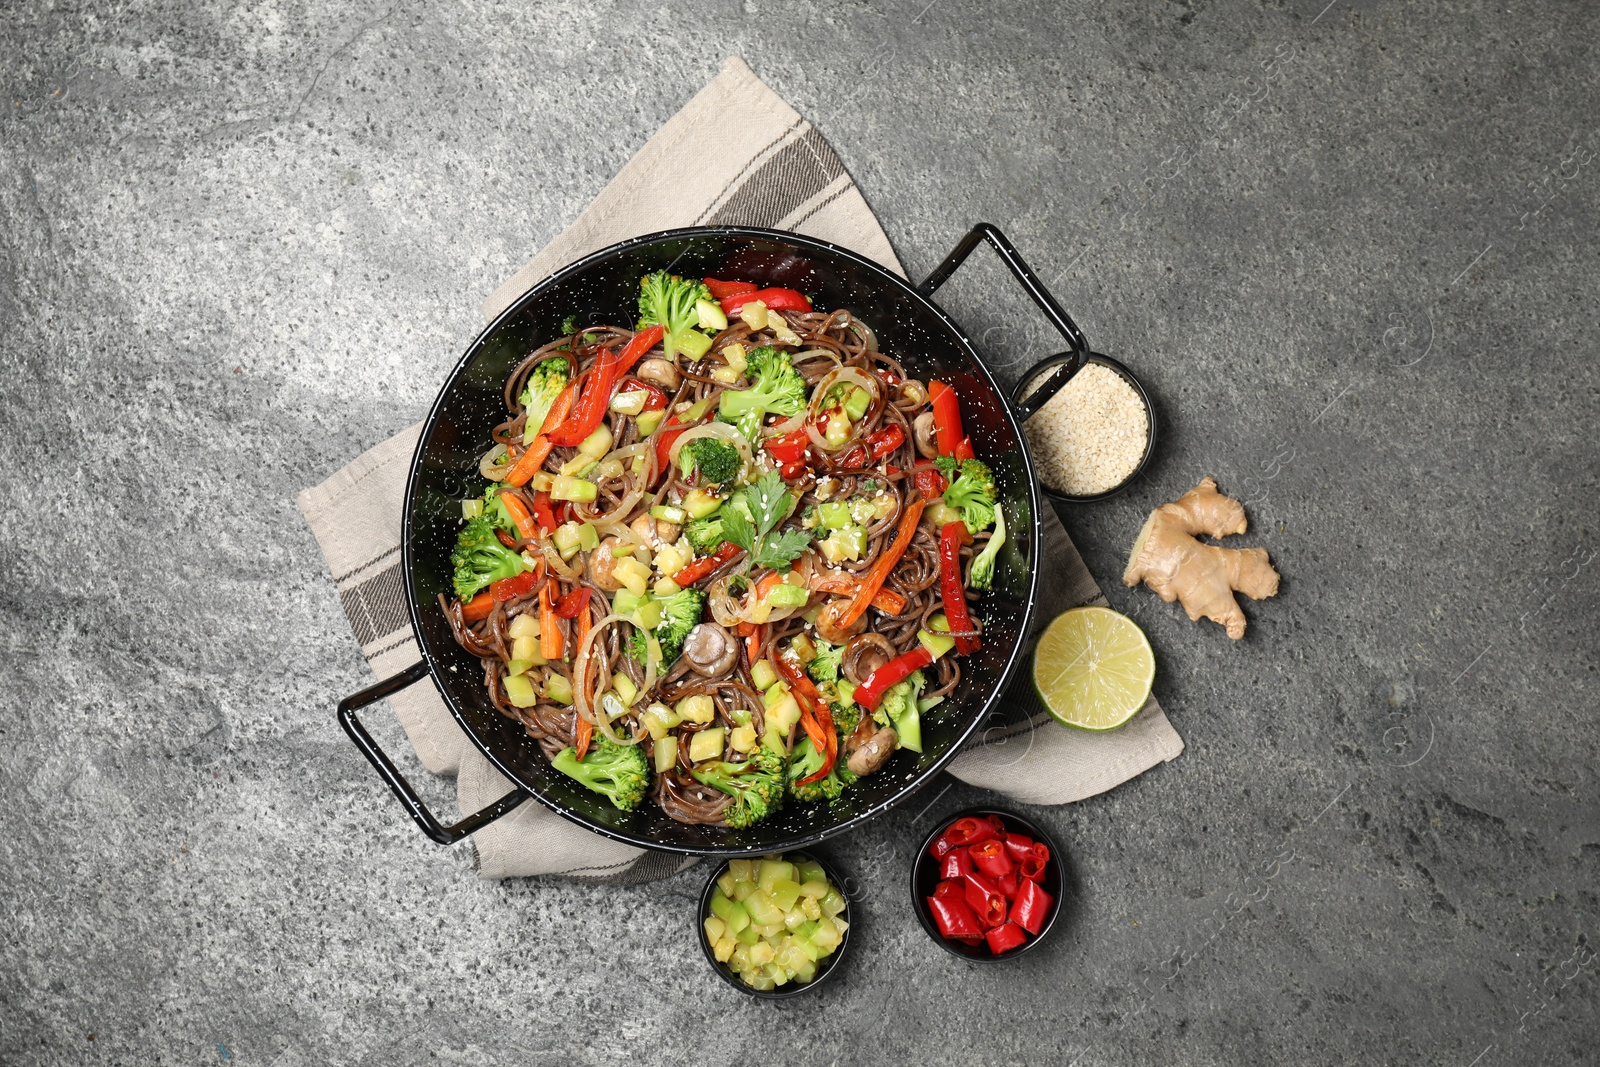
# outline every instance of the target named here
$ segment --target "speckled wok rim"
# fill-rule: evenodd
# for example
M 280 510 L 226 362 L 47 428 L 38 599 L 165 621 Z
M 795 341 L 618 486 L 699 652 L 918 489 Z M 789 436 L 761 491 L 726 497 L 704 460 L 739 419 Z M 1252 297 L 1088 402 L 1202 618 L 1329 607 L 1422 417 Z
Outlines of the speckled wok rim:
M 870 276 L 880 287 L 897 290 L 938 320 L 971 358 L 985 389 L 1016 435 L 1026 485 L 1020 487 L 1029 508 L 1027 524 L 1031 554 L 1018 633 L 1030 631 L 1039 576 L 1035 563 L 1041 539 L 1038 480 L 1021 422 L 1086 363 L 1089 349 L 1081 333 L 1000 231 L 987 224 L 976 225 L 919 287 L 872 261 L 831 243 L 783 231 L 742 227 L 689 227 L 645 235 L 607 247 L 566 266 L 532 288 L 483 330 L 448 376 L 425 419 L 408 478 L 402 513 L 402 571 L 408 576 L 416 573 L 414 508 L 428 448 L 446 410 L 452 388 L 499 331 L 515 320 L 534 299 L 557 289 L 599 261 L 636 255 L 655 244 L 706 237 L 744 239 L 790 245 L 826 262 L 847 263 Z M 666 842 L 602 824 L 525 782 L 514 766 L 472 729 L 467 716 L 441 678 L 446 668 L 429 653 L 419 604 L 408 577 L 404 589 L 408 616 L 422 657 L 419 663 L 340 702 L 339 721 L 425 834 L 440 844 L 454 843 L 533 797 L 558 814 L 594 833 L 638 847 L 692 855 L 746 856 L 801 848 L 845 833 L 908 799 L 937 776 L 990 714 L 1022 665 L 1024 644 L 1019 640 L 1009 652 L 990 692 L 973 702 L 967 722 L 947 749 L 888 798 L 841 821 L 774 842 L 755 844 L 732 842 L 707 849 Z M 1059 368 L 1044 388 L 1024 405 L 1009 404 L 967 334 L 930 298 L 980 242 L 987 242 L 1073 349 L 1072 365 Z M 422 679 L 429 676 L 451 713 L 476 748 L 515 786 L 507 795 L 450 825 L 441 824 L 403 775 L 363 727 L 355 714 L 359 709 Z

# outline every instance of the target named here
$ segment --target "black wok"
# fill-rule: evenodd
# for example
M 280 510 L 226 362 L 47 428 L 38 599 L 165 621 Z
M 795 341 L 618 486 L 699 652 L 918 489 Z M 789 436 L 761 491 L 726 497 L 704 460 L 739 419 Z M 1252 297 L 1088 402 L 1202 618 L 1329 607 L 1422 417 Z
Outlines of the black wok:
M 643 847 L 697 854 L 746 854 L 797 848 L 837 835 L 905 800 L 934 777 L 992 710 L 1020 665 L 1022 638 L 1028 631 L 1037 572 L 1039 493 L 1021 422 L 1082 366 L 1089 350 L 1082 336 L 997 229 L 980 224 L 920 287 L 866 259 L 827 242 L 783 232 L 731 227 L 679 229 L 636 238 L 594 253 L 543 280 L 483 331 L 450 375 L 427 417 L 409 477 L 403 514 L 402 561 L 410 619 L 423 659 L 407 670 L 344 700 L 339 707 L 340 722 L 429 838 L 448 845 L 532 798 L 594 832 Z M 812 296 L 820 309 L 847 308 L 871 325 L 883 350 L 919 379 L 937 378 L 955 386 L 977 454 L 995 470 L 1011 544 L 1002 552 L 995 585 L 977 609 L 985 630 L 982 651 L 963 660 L 960 686 L 923 722 L 924 753 L 897 752 L 882 771 L 863 779 L 833 804 L 791 804 L 755 827 L 741 829 L 677 824 L 650 803 L 628 814 L 549 767 L 537 744 L 488 700 L 479 661 L 457 645 L 435 598 L 450 585 L 449 555 L 460 520 L 460 500 L 482 491 L 478 462 L 494 425 L 505 417 L 500 390 L 511 370 L 528 351 L 560 334 L 563 320 L 628 323 L 634 314 L 640 276 L 665 267 L 685 276 L 718 276 L 796 288 Z M 451 825 L 440 824 L 355 716 L 356 710 L 429 676 L 467 736 L 516 787 L 505 798 Z M 1007 401 L 961 329 L 930 298 L 981 240 L 987 240 L 1066 340 L 1074 356 L 1020 409 Z

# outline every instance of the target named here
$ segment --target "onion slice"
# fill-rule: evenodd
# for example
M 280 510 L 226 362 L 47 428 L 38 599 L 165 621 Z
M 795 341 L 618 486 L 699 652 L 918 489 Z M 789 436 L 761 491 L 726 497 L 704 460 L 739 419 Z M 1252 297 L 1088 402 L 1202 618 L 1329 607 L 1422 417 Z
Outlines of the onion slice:
M 859 427 L 868 423 L 884 407 L 885 395 L 882 381 L 875 375 L 867 373 L 855 367 L 841 366 L 822 379 L 813 390 L 804 425 L 811 441 L 821 452 L 835 452 L 848 448 L 859 437 Z M 827 443 L 818 429 L 819 417 L 830 391 L 842 384 L 859 386 L 867 392 L 870 398 L 869 406 L 861 418 L 853 423 L 851 437 L 836 448 Z

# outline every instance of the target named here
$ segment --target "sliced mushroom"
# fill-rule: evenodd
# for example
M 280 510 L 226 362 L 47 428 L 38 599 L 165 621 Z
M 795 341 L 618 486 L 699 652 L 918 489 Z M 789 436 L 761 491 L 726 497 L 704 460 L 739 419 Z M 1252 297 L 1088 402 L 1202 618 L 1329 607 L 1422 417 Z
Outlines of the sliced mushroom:
M 862 632 L 866 626 L 866 616 L 864 611 L 849 627 L 840 627 L 838 620 L 850 603 L 849 599 L 839 598 L 830 601 L 820 610 L 815 623 L 817 633 L 832 644 L 843 644 L 848 642 L 851 637 Z
M 847 762 L 848 769 L 858 776 L 864 776 L 878 771 L 893 753 L 897 742 L 897 734 L 893 727 L 885 725 L 874 733 L 868 742 L 851 754 Z
M 934 458 L 938 455 L 935 437 L 935 418 L 930 410 L 917 416 L 913 423 L 913 437 L 919 455 L 925 458 Z
M 850 734 L 845 738 L 844 747 L 847 754 L 852 754 L 867 744 L 878 730 L 879 726 L 869 714 L 863 714 Z
M 841 669 L 848 679 L 858 685 L 864 684 L 866 680 L 873 672 L 893 658 L 893 648 L 883 635 L 875 633 L 861 633 L 851 639 L 841 659 Z
M 723 627 L 713 622 L 701 622 L 690 631 L 685 640 L 682 655 L 697 673 L 709 677 L 725 676 L 732 671 L 738 656 L 738 644 Z
M 639 378 L 655 383 L 671 394 L 678 389 L 682 381 L 682 375 L 675 363 L 660 357 L 653 357 L 642 361 L 634 372 Z
M 616 560 L 611 550 L 620 543 L 620 539 L 613 536 L 603 539 L 596 549 L 589 553 L 586 566 L 589 579 L 594 586 L 606 592 L 614 592 L 622 588 L 622 583 L 614 575 Z

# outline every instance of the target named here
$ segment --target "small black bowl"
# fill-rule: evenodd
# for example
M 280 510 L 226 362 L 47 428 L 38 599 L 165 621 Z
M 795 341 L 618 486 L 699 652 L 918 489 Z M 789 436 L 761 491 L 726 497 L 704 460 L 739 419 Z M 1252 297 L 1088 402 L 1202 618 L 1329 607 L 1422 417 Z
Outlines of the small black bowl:
M 994 809 L 970 809 L 955 814 L 944 820 L 922 843 L 912 867 L 910 885 L 913 906 L 924 930 L 935 943 L 952 954 L 974 962 L 995 963 L 1010 961 L 1033 949 L 1049 935 L 1061 910 L 1063 855 L 1055 841 L 1038 826 L 1011 812 Z M 1050 910 L 1039 933 L 1031 936 L 1020 946 L 998 956 L 992 954 L 986 944 L 972 945 L 945 938 L 940 934 L 926 903 L 939 881 L 939 864 L 930 851 L 934 841 L 956 820 L 967 816 L 983 817 L 997 814 L 1009 831 L 1025 835 L 1049 846 L 1051 859 L 1039 886 L 1053 897 Z
M 1054 489 L 1047 484 L 1041 473 L 1039 477 L 1039 488 L 1055 500 L 1076 504 L 1096 502 L 1107 499 L 1123 491 L 1143 473 L 1153 454 L 1157 435 L 1157 426 L 1153 407 L 1149 395 L 1137 377 L 1121 362 L 1099 353 L 1090 353 L 1086 363 L 1097 363 L 1110 369 L 1127 381 L 1139 396 L 1147 418 L 1147 442 L 1145 450 L 1134 470 L 1120 483 L 1100 493 L 1087 495 L 1073 495 Z M 1012 402 L 1021 409 L 1031 387 L 1041 386 L 1056 368 L 1077 358 L 1075 354 L 1064 353 L 1044 358 L 1024 374 L 1013 391 Z M 1029 403 L 1029 409 L 1038 406 Z
M 700 897 L 696 919 L 696 934 L 707 961 L 723 980 L 741 992 L 758 999 L 779 1000 L 800 995 L 817 987 L 834 973 L 840 960 L 848 949 L 854 924 L 851 918 L 852 909 L 848 895 L 844 893 L 843 883 L 829 863 L 819 856 L 804 850 L 781 853 L 783 859 L 810 859 L 821 866 L 830 884 L 845 896 L 846 908 L 840 915 L 848 925 L 838 946 L 833 953 L 818 962 L 816 975 L 810 982 L 790 983 L 772 990 L 758 990 L 746 984 L 725 964 L 717 960 L 705 933 L 704 921 L 710 914 L 710 902 L 718 880 L 730 865 L 726 862 L 715 867 L 707 881 Z M 759 861 L 760 856 L 744 857 L 751 861 Z

